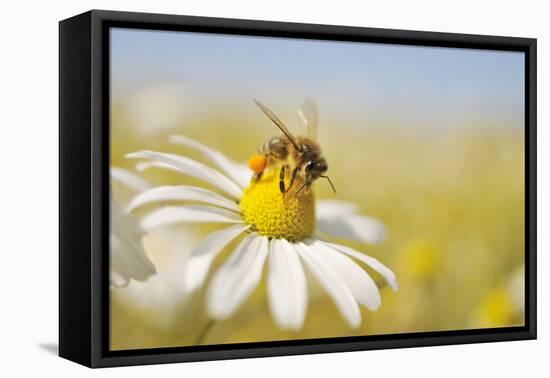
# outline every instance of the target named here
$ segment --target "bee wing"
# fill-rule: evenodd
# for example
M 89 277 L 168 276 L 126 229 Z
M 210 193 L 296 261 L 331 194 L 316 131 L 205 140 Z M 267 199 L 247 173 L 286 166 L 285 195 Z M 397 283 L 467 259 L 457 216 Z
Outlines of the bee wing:
M 282 122 L 275 114 L 264 105 L 260 102 L 254 98 L 254 101 L 257 105 L 272 122 L 278 127 L 294 146 L 299 152 L 301 149 L 295 139 L 284 124 Z
M 303 103 L 301 107 L 298 111 L 298 115 L 305 126 L 307 131 L 307 134 L 311 139 L 316 140 L 317 135 L 318 121 L 318 112 L 316 104 L 312 99 L 306 99 Z

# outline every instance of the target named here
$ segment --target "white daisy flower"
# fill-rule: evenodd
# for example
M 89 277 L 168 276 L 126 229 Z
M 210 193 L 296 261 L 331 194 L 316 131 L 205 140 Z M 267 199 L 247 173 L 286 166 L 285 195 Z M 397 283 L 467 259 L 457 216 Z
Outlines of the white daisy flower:
M 131 279 L 138 281 L 144 281 L 156 273 L 155 267 L 145 252 L 142 239 L 145 233 L 138 221 L 133 215 L 129 213 L 111 196 L 110 270 L 110 285 L 113 287 L 124 287 L 128 285 Z M 141 191 L 151 188 L 148 184 L 138 176 L 121 168 L 111 167 L 111 179 L 135 191 Z
M 298 330 L 303 326 L 308 304 L 308 294 L 304 268 L 308 270 L 335 303 L 342 316 L 352 328 L 358 328 L 361 323 L 360 305 L 374 311 L 382 304 L 379 290 L 372 278 L 358 263 L 365 264 L 379 273 L 394 291 L 398 286 L 394 273 L 378 260 L 346 246 L 328 242 L 315 236 L 319 234 L 376 243 L 384 237 L 384 227 L 379 221 L 358 214 L 355 205 L 339 201 L 315 201 L 312 190 L 304 190 L 297 194 L 287 194 L 283 200 L 279 187 L 279 171 L 275 169 L 265 171 L 260 180 L 251 180 L 251 173 L 247 167 L 229 159 L 221 153 L 184 136 L 172 136 L 172 142 L 197 151 L 216 168 L 179 155 L 150 151 L 141 151 L 129 154 L 128 158 L 145 159 L 137 165 L 138 171 L 154 167 L 172 170 L 201 180 L 223 193 L 219 194 L 211 190 L 187 185 L 157 187 L 138 194 L 127 207 L 130 211 L 147 204 L 169 201 L 192 202 L 179 205 L 164 206 L 147 213 L 141 220 L 146 230 L 181 223 L 213 223 L 227 226 L 211 233 L 202 240 L 191 255 L 184 277 L 186 288 L 191 291 L 203 286 L 213 261 L 230 242 L 241 239 L 230 256 L 214 273 L 208 288 L 206 301 L 209 315 L 214 319 L 223 320 L 231 316 L 248 297 L 260 281 L 267 261 L 267 287 L 269 308 L 276 323 L 283 329 Z M 297 188 L 302 183 L 298 177 Z

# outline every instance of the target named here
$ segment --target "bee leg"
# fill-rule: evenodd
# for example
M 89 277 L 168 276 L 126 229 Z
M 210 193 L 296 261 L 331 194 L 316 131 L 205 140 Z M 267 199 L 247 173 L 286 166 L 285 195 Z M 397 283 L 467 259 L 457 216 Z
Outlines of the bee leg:
M 256 182 L 260 180 L 262 176 L 264 171 L 256 173 L 255 173 L 253 177 L 253 178 Z
M 285 181 L 284 183 L 285 175 L 285 169 L 286 165 L 284 165 L 281 167 L 280 174 L 279 180 L 280 178 L 279 185 L 280 191 L 284 198 L 285 190 Z
M 292 170 L 290 182 L 288 188 L 286 188 L 286 192 L 288 192 L 293 185 L 298 171 L 299 169 L 299 167 L 296 167 Z
M 299 194 L 303 189 L 309 189 L 310 184 L 311 186 L 311 181 L 307 181 L 306 179 L 306 181 L 295 193 L 295 195 Z

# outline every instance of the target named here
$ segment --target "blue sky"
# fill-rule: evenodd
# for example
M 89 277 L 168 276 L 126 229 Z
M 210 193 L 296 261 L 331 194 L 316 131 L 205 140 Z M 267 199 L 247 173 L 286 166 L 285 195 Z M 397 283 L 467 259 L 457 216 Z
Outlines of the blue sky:
M 113 29 L 111 36 L 111 72 L 113 96 L 116 97 L 144 85 L 169 82 L 182 84 L 196 108 L 211 112 L 220 109 L 245 112 L 256 111 L 250 98 L 258 98 L 274 109 L 296 109 L 305 97 L 312 97 L 317 101 L 322 112 L 329 117 L 341 117 L 345 115 L 359 122 L 375 119 L 402 123 L 458 126 L 481 120 L 509 126 L 523 127 L 524 58 L 522 53 L 466 49 L 459 49 L 292 39 L 264 37 L 232 36 L 198 33 Z

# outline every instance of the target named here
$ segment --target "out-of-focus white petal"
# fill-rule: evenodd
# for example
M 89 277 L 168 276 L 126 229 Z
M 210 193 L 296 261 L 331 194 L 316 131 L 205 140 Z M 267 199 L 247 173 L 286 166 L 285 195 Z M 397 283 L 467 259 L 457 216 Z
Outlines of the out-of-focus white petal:
M 357 214 L 357 209 L 355 205 L 347 202 L 339 201 L 318 201 L 316 208 L 317 228 L 320 232 L 331 236 L 360 241 L 366 243 L 378 243 L 384 240 L 386 233 L 384 225 L 376 219 L 369 217 Z
M 209 190 L 197 187 L 181 185 L 182 186 L 167 186 L 157 187 L 143 192 L 135 196 L 130 203 L 127 208 L 128 211 L 132 211 L 138 207 L 155 202 L 170 201 L 196 201 L 218 206 L 234 211 L 239 212 L 239 208 L 236 203 L 216 193 Z
M 292 245 L 285 239 L 274 239 L 270 241 L 269 264 L 269 272 L 267 278 L 268 299 L 272 315 L 278 325 L 284 329 L 299 330 L 303 325 L 307 308 L 307 288 L 305 275 L 296 251 Z
M 203 239 L 193 252 L 188 264 L 185 274 L 185 286 L 188 291 L 192 291 L 202 286 L 209 270 L 212 262 L 221 251 L 233 240 L 248 229 L 249 225 L 244 226 L 239 224 L 217 231 L 211 233 Z
M 360 326 L 361 322 L 361 317 L 358 304 L 351 291 L 344 282 L 332 268 L 312 250 L 310 246 L 301 242 L 293 244 L 302 260 L 324 289 L 329 295 L 335 303 L 343 317 L 353 329 Z
M 244 223 L 239 214 L 231 211 L 208 205 L 184 205 L 182 206 L 167 206 L 152 211 L 142 218 L 142 225 L 147 230 L 151 230 L 157 227 L 162 226 L 179 223 L 203 223 L 207 222 L 220 223 Z
M 340 216 L 347 214 L 357 213 L 358 209 L 357 205 L 353 203 L 339 200 L 318 200 L 316 204 L 316 216 L 322 218 L 327 218 L 331 217 Z
M 193 149 L 199 152 L 207 159 L 213 163 L 229 177 L 239 184 L 244 189 L 249 183 L 252 176 L 252 173 L 246 165 L 238 163 L 227 158 L 224 154 L 190 138 L 182 135 L 172 135 L 170 138 L 170 142 Z
M 151 185 L 141 177 L 134 173 L 125 169 L 117 167 L 112 166 L 110 169 L 110 174 L 112 179 L 120 183 L 137 192 L 141 192 L 151 188 Z
M 200 234 L 188 227 L 163 227 L 147 233 L 143 238 L 144 247 L 156 269 L 157 274 L 142 282 L 132 280 L 128 286 L 115 291 L 116 300 L 126 307 L 131 308 L 137 313 L 147 314 L 147 322 L 160 332 L 172 332 L 179 319 L 185 314 L 189 314 L 194 310 L 191 302 L 195 299 L 185 288 L 185 273 L 192 249 L 201 239 Z
M 236 183 L 220 172 L 214 169 L 196 161 L 185 157 L 172 154 L 149 151 L 141 151 L 129 154 L 125 157 L 135 159 L 149 159 L 163 164 L 161 167 L 166 167 L 163 165 L 169 165 L 174 170 L 199 179 L 204 181 L 225 192 L 235 199 L 240 199 L 242 193 L 242 189 Z
M 232 315 L 237 308 L 243 303 L 260 281 L 263 268 L 264 262 L 268 253 L 268 238 L 252 233 L 245 238 L 228 259 L 216 272 L 210 285 L 207 295 L 208 310 L 210 315 L 214 318 L 219 319 L 225 319 Z
M 137 221 L 130 215 L 124 212 L 122 208 L 115 202 L 111 200 L 111 223 L 110 246 L 110 271 L 111 285 L 115 287 L 126 286 L 130 279 L 140 281 L 144 281 L 156 273 L 155 267 L 146 254 L 143 246 L 142 239 L 144 232 Z
M 364 270 L 350 258 L 340 252 L 317 240 L 310 243 L 310 248 L 332 268 L 340 277 L 351 291 L 358 302 L 373 311 L 377 310 L 381 303 L 380 293 L 375 283 L 365 270 Z
M 349 214 L 339 218 L 317 218 L 317 229 L 321 232 L 330 236 L 355 240 L 365 243 L 369 243 L 374 244 L 382 242 L 385 238 L 385 228 L 382 223 L 373 218 L 353 214 Z
M 110 286 L 114 288 L 121 288 L 126 287 L 129 283 L 129 279 L 126 278 L 116 271 L 115 271 L 111 269 L 110 272 Z
M 524 312 L 525 306 L 525 267 L 523 264 L 515 270 L 508 284 L 508 292 L 512 301 L 513 308 L 517 312 Z
M 136 162 L 135 168 L 137 171 L 142 172 L 148 169 L 153 168 L 160 168 L 174 171 L 180 173 L 182 171 L 172 165 L 155 161 L 142 161 L 137 163 Z
M 359 252 L 349 247 L 337 244 L 320 241 L 323 243 L 334 248 L 335 249 L 368 265 L 377 272 L 384 277 L 388 284 L 394 291 L 398 291 L 398 283 L 395 274 L 387 267 L 375 258 Z
M 168 131 L 173 132 L 180 125 L 188 120 L 193 111 L 192 97 L 191 90 L 178 82 L 171 80 L 165 82 L 161 80 L 143 85 L 138 85 L 129 92 L 122 96 L 116 96 L 119 100 L 117 106 L 117 112 L 121 112 L 136 131 L 134 137 L 141 138 L 144 143 L 152 136 L 166 133 Z

